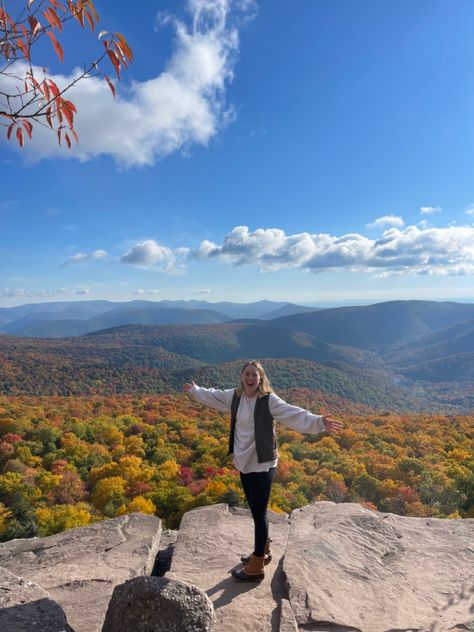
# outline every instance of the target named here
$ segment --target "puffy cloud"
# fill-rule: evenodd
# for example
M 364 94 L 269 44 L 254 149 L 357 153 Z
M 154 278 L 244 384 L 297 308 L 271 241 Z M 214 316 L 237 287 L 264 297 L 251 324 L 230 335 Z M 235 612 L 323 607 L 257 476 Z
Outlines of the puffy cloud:
M 90 260 L 98 260 L 103 259 L 107 256 L 108 252 L 102 249 L 98 249 L 90 253 L 79 252 L 66 259 L 62 266 L 72 265 Z
M 105 81 L 93 77 L 79 82 L 67 93 L 78 109 L 76 128 L 81 142 L 70 150 L 58 146 L 55 134 L 40 126 L 35 127 L 32 140 L 22 149 L 32 161 L 51 156 L 74 157 L 84 161 L 100 155 L 110 155 L 123 166 L 152 165 L 157 158 L 194 144 L 206 144 L 231 117 L 225 102 L 225 87 L 232 77 L 238 46 L 238 32 L 236 26 L 231 25 L 231 9 L 249 11 L 252 3 L 235 0 L 188 0 L 188 6 L 191 16 L 190 26 L 168 17 L 167 22 L 174 25 L 176 34 L 174 51 L 162 73 L 143 82 L 134 82 L 126 89 L 121 87 L 115 102 Z M 16 93 L 14 75 L 21 76 L 27 68 L 19 63 L 10 69 L 10 77 L 0 77 L 0 90 L 12 94 Z M 68 86 L 77 74 L 77 69 L 68 76 L 60 75 L 51 76 L 60 88 Z M 41 77 L 41 69 L 34 70 Z
M 127 252 L 121 256 L 121 262 L 141 267 L 149 267 L 154 266 L 165 267 L 166 271 L 172 269 L 175 262 L 175 256 L 170 248 L 158 244 L 155 240 L 149 239 L 136 244 Z
M 403 227 L 405 223 L 402 217 L 391 214 L 392 215 L 386 215 L 378 218 L 372 222 L 368 224 L 366 224 L 366 228 L 370 229 L 384 227 L 386 226 Z
M 226 235 L 221 245 L 205 240 L 189 255 L 200 260 L 215 260 L 236 265 L 257 265 L 263 272 L 288 268 L 300 268 L 317 272 L 341 269 L 382 273 L 386 276 L 390 274 L 469 275 L 474 274 L 474 227 L 451 226 L 444 228 L 424 228 L 411 225 L 402 230 L 394 227 L 385 231 L 379 239 L 374 240 L 356 233 L 337 236 L 322 233 L 318 234 L 302 233 L 288 236 L 282 230 L 274 228 L 256 230 L 252 233 L 246 226 L 238 226 Z
M 428 214 L 432 214 L 437 212 L 441 212 L 442 208 L 439 206 L 434 207 L 428 206 L 422 206 L 424 207 L 420 207 L 420 214 L 424 215 Z
M 87 295 L 91 294 L 91 289 L 89 288 L 81 288 L 83 289 L 79 289 L 76 291 L 76 295 L 84 296 Z

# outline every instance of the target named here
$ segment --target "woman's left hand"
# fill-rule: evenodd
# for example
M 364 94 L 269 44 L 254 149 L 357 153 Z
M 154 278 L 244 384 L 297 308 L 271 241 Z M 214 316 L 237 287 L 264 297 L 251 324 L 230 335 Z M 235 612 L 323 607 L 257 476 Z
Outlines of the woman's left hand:
M 343 422 L 339 420 L 333 419 L 332 417 L 328 416 L 324 416 L 323 421 L 325 428 L 327 432 L 338 432 L 342 430 L 343 428 Z

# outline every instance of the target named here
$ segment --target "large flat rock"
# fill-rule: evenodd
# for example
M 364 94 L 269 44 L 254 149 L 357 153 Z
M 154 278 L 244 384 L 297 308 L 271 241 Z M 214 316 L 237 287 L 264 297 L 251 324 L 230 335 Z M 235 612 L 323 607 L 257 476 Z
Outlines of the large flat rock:
M 357 504 L 336 504 L 329 502 L 320 502 L 292 511 L 290 533 L 282 568 L 286 575 L 290 603 L 299 630 L 317 630 L 323 632 L 437 632 L 474 630 L 474 520 L 457 520 L 404 517 L 370 511 Z
M 187 513 L 183 517 L 174 551 L 171 568 L 166 577 L 194 584 L 207 593 L 213 602 L 216 618 L 212 632 L 275 632 L 279 629 L 281 600 L 284 590 L 284 582 L 281 570 L 281 559 L 285 551 L 289 527 L 288 518 L 285 514 L 269 513 L 273 560 L 265 569 L 265 579 L 260 583 L 238 583 L 229 572 L 239 564 L 240 556 L 253 551 L 253 522 L 248 510 L 230 509 L 225 504 L 197 508 Z
M 37 632 L 75 632 L 69 627 L 64 611 L 50 596 L 46 591 L 32 582 L 18 577 L 3 567 L 0 567 L 0 630 L 7 632 L 29 632 L 33 630 Z
M 48 592 L 54 600 L 60 604 L 66 613 L 68 621 L 75 632 L 100 632 L 113 588 L 130 578 L 151 573 L 161 534 L 161 521 L 157 517 L 140 514 L 132 514 L 109 520 L 102 521 L 86 527 L 71 529 L 53 536 L 12 541 L 0 544 L 0 565 L 23 578 L 35 583 Z

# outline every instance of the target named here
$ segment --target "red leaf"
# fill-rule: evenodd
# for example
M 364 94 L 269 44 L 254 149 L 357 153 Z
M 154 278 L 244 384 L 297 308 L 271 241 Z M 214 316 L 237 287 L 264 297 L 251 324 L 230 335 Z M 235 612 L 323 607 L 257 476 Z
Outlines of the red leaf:
M 21 38 L 18 38 L 16 43 L 18 48 L 20 49 L 24 56 L 27 60 L 30 60 L 30 55 L 28 46 L 23 41 Z
M 131 63 L 133 59 L 133 55 L 132 51 L 130 47 L 125 39 L 122 34 L 118 33 L 115 33 L 115 36 L 119 41 L 121 45 L 121 48 L 125 55 Z
M 38 32 L 41 28 L 41 25 L 39 21 L 33 16 L 29 16 L 28 19 L 30 26 L 32 38 L 34 38 Z
M 62 48 L 61 46 L 52 32 L 48 31 L 47 30 L 47 34 L 51 40 L 52 43 L 56 53 L 61 62 L 63 61 L 63 57 L 64 57 Z
M 49 79 L 49 87 L 55 98 L 59 97 L 60 96 L 60 92 L 59 89 L 56 84 L 53 80 Z
M 71 149 L 71 141 L 68 134 L 66 132 L 65 134 L 65 139 L 69 149 L 70 147 Z
M 72 7 L 71 12 L 73 14 L 74 18 L 78 20 L 83 30 L 84 28 L 84 18 L 83 9 L 81 8 L 75 7 L 72 2 L 71 5 L 73 8 Z
M 13 129 L 14 129 L 15 124 L 14 122 L 10 124 L 7 131 L 7 139 L 10 140 Z
M 50 4 L 56 8 L 59 9 L 61 9 L 65 14 L 66 10 L 66 9 L 64 5 L 58 0 L 49 0 Z
M 97 23 L 99 22 L 99 16 L 93 3 L 92 0 L 86 0 L 86 3 L 94 18 Z
M 60 108 L 66 119 L 70 127 L 74 126 L 73 125 L 73 122 L 74 114 L 71 108 L 69 107 L 68 102 L 62 99 L 58 99 L 58 108 Z
M 114 41 L 112 45 L 114 48 L 120 63 L 125 67 L 127 67 L 127 61 L 121 47 L 120 43 L 116 41 Z
M 120 63 L 117 54 L 114 52 L 116 51 L 108 50 L 107 49 L 107 53 L 111 61 L 114 66 L 118 79 L 120 80 Z
M 52 115 L 52 108 L 51 106 L 47 108 L 46 113 L 46 117 L 47 121 L 51 128 L 53 128 Z
M 86 17 L 90 27 L 92 32 L 94 32 L 95 28 L 95 26 L 93 18 L 91 14 L 87 11 L 85 11 L 85 17 Z
M 72 102 L 69 100 L 63 99 L 63 102 L 66 103 L 69 109 L 73 111 L 71 112 L 77 113 L 77 109 L 73 102 Z
M 22 127 L 17 127 L 16 134 L 17 139 L 20 146 L 21 147 L 23 147 L 24 143 L 24 139 L 23 132 L 21 128 Z
M 25 129 L 30 140 L 31 140 L 33 127 L 30 121 L 23 120 L 22 123 Z
M 52 28 L 58 28 L 58 30 L 62 31 L 62 24 L 60 19 L 56 11 L 52 7 L 48 7 L 43 13 L 44 17 L 45 16 Z
M 41 85 L 42 86 L 41 89 L 47 100 L 47 102 L 50 102 L 51 100 L 50 87 L 49 89 L 48 82 L 45 80 L 44 80 Z
M 110 78 L 108 76 L 104 75 L 104 78 L 108 84 L 110 89 L 112 92 L 114 99 L 116 96 L 116 90 L 114 85 Z

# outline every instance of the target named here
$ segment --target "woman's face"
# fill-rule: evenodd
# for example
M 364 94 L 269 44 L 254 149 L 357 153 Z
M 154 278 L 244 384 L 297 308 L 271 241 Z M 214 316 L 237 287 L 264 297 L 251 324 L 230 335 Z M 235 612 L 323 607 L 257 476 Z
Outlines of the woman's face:
M 244 369 L 241 375 L 241 380 L 244 387 L 246 393 L 255 392 L 257 389 L 260 382 L 260 375 L 257 368 L 253 365 L 247 365 Z

